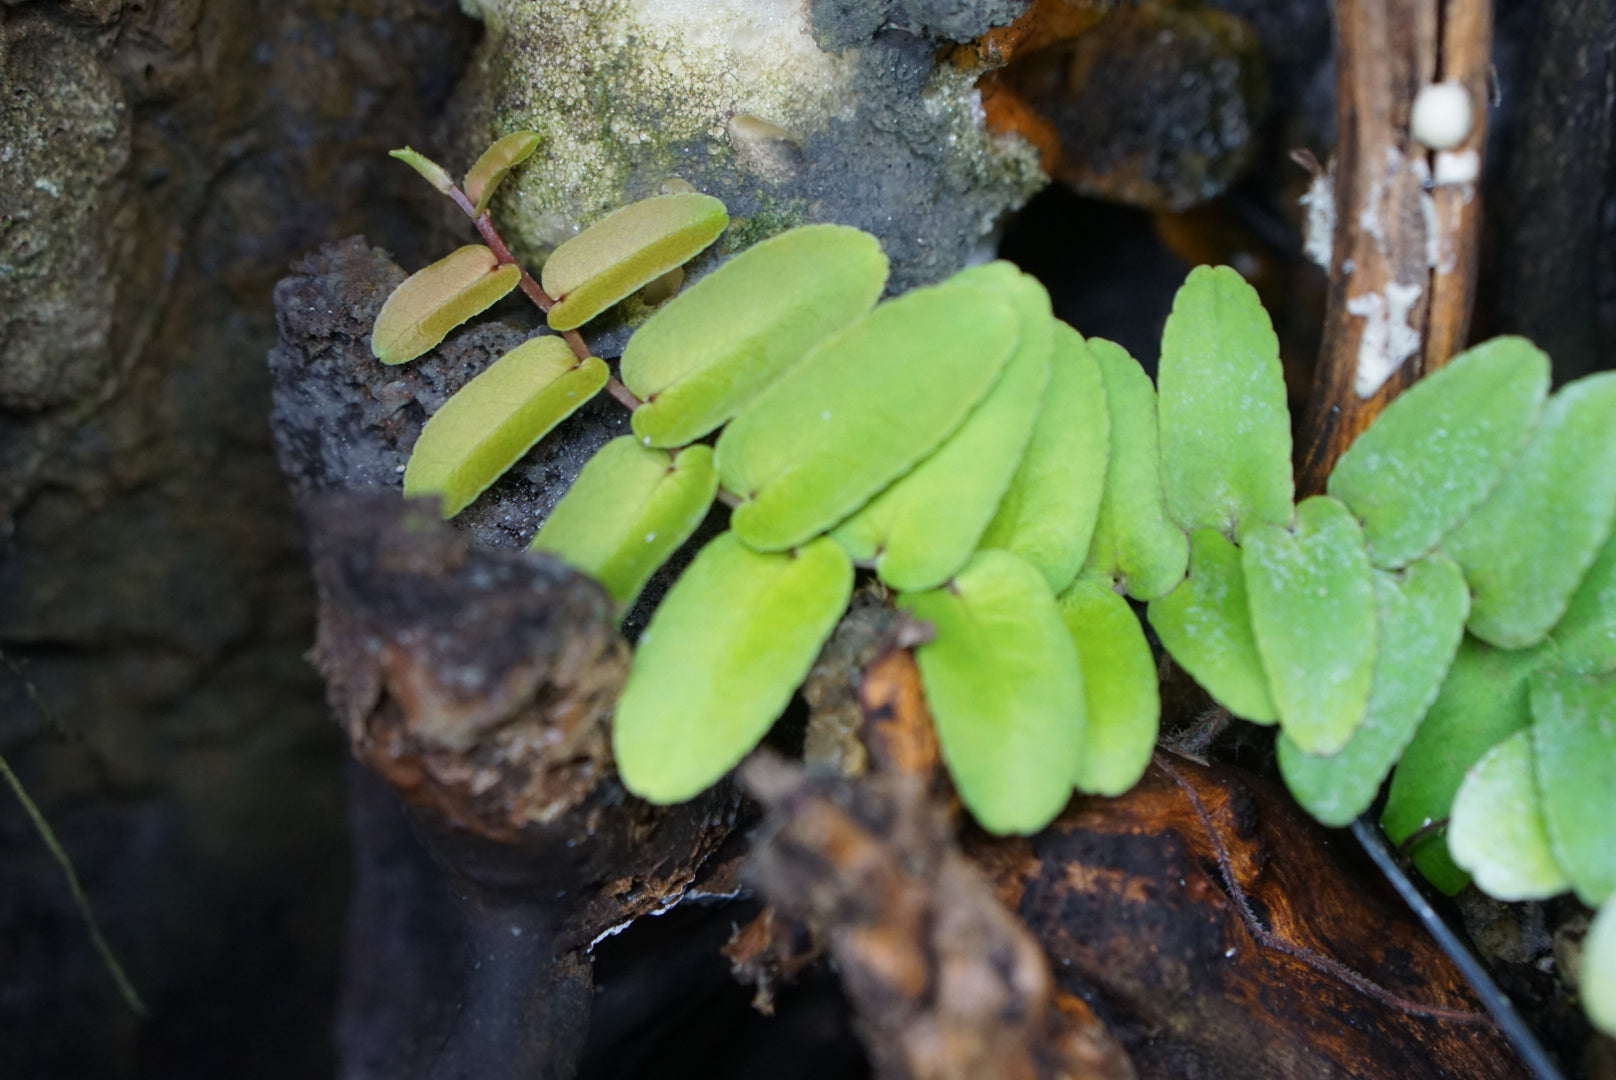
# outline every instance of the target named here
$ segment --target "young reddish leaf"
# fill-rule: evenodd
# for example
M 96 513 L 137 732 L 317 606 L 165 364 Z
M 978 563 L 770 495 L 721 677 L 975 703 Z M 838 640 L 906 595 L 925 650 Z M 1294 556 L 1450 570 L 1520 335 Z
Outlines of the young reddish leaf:
M 729 219 L 723 202 L 710 196 L 691 192 L 651 197 L 620 208 L 556 248 L 542 269 L 541 285 L 557 302 L 548 314 L 549 326 L 559 331 L 576 328 L 620 300 L 702 251 L 722 233 Z
M 494 304 L 517 285 L 521 273 L 515 265 L 500 266 L 492 251 L 483 245 L 467 245 L 412 275 L 389 296 L 377 316 L 372 336 L 372 352 L 383 364 L 400 364 L 414 359 L 433 349 L 452 329 Z
M 454 185 L 451 176 L 435 162 L 409 147 L 390 151 L 388 155 L 403 162 L 411 167 L 427 180 L 436 190 L 443 194 L 448 194 Z
M 485 212 L 493 195 L 509 170 L 526 159 L 537 148 L 541 136 L 535 131 L 517 131 L 503 137 L 486 149 L 465 176 L 464 193 L 475 203 L 474 218 Z
M 580 362 L 560 338 L 548 336 L 529 340 L 500 358 L 460 389 L 425 424 L 409 459 L 404 478 L 404 495 L 441 494 L 443 515 L 450 518 L 470 503 L 556 425 L 596 394 L 606 383 L 609 373 L 603 361 L 593 357 Z

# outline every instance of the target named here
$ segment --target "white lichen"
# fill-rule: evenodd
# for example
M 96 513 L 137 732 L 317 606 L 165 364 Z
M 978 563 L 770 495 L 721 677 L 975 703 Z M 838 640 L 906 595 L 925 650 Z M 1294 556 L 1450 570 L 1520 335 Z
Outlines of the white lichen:
M 1409 317 L 1424 291 L 1420 285 L 1391 282 L 1383 292 L 1372 292 L 1349 298 L 1346 306 L 1349 314 L 1365 319 L 1360 344 L 1353 388 L 1360 398 L 1371 397 L 1401 365 L 1419 350 L 1421 343 L 1420 332 L 1409 323 Z

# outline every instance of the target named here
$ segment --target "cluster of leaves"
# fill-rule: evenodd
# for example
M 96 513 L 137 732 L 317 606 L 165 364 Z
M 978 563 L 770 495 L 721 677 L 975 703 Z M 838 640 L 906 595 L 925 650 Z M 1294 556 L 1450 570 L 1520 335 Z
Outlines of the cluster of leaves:
M 1163 336 L 1158 388 L 1125 350 L 1059 323 L 1040 284 L 1001 262 L 881 302 L 888 264 L 873 236 L 820 224 L 791 230 L 744 251 L 660 308 L 628 341 L 620 376 L 637 400 L 631 430 L 590 461 L 531 544 L 597 577 L 623 609 L 721 498 L 733 507 L 729 529 L 703 548 L 651 617 L 615 716 L 614 747 L 625 785 L 654 802 L 682 801 L 714 783 L 758 743 L 787 703 L 847 605 L 858 567 L 873 571 L 933 636 L 915 651 L 944 757 L 964 803 L 984 827 L 1003 834 L 1041 829 L 1076 790 L 1117 795 L 1138 781 L 1155 742 L 1160 707 L 1152 652 L 1127 597 L 1142 602 L 1165 649 L 1228 711 L 1255 723 L 1278 724 L 1280 767 L 1298 800 L 1323 822 L 1343 825 L 1366 810 L 1396 764 L 1383 824 L 1441 888 L 1457 889 L 1471 872 L 1493 895 L 1524 899 L 1570 890 L 1599 906 L 1583 988 L 1595 1020 L 1616 1027 L 1616 518 L 1616 374 L 1587 378 L 1548 397 L 1548 360 L 1526 341 L 1505 337 L 1475 348 L 1398 399 L 1340 461 L 1323 495 L 1294 502 L 1290 438 L 1276 337 L 1254 291 L 1229 268 L 1197 268 L 1179 292 Z M 539 336 L 492 364 L 428 421 L 405 474 L 407 494 L 437 494 L 450 517 L 611 377 L 574 339 Z M 569 331 L 705 248 L 728 221 L 718 200 L 687 192 L 625 206 L 554 251 L 543 270 L 551 328 Z M 375 353 L 387 363 L 408 360 L 516 285 L 521 272 L 489 248 L 467 247 L 409 279 L 377 321 Z M 512 135 L 472 170 L 479 217 Z

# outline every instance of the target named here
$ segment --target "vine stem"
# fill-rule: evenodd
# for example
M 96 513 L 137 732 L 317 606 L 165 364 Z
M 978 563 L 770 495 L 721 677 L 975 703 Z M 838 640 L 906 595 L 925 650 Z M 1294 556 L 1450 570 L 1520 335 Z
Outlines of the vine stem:
M 487 211 L 478 214 L 473 203 L 458 185 L 450 185 L 446 193 L 472 221 L 477 230 L 495 256 L 498 264 L 515 266 L 520 273 L 519 286 L 523 292 L 543 313 L 548 314 L 556 301 L 514 256 L 500 234 Z M 631 412 L 642 404 L 615 376 L 609 376 L 606 388 L 611 396 Z M 575 329 L 561 332 L 562 337 L 581 363 L 593 355 L 579 332 Z

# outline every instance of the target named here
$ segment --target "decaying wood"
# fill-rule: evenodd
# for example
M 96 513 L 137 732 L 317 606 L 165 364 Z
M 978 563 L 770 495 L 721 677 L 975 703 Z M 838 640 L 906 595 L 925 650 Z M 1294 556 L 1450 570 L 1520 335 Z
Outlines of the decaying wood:
M 1337 143 L 1333 160 L 1333 195 L 1316 184 L 1314 200 L 1328 199 L 1333 207 L 1330 282 L 1323 341 L 1298 449 L 1298 480 L 1303 494 L 1320 492 L 1335 460 L 1399 392 L 1449 359 L 1465 342 L 1474 290 L 1480 217 L 1479 170 L 1484 147 L 1491 17 L 1485 0 L 1338 0 L 1337 7 Z M 1453 149 L 1433 152 L 1413 139 L 1410 120 L 1418 90 L 1435 81 L 1456 81 L 1465 87 L 1472 101 L 1472 127 L 1464 143 Z
M 1052 958 L 1059 987 L 1088 1001 L 1130 1052 L 1140 1076 L 1291 1080 L 1373 1076 L 1507 1078 L 1526 1076 L 1451 964 L 1390 892 L 1370 888 L 1341 861 L 1326 833 L 1301 815 L 1286 797 L 1238 770 L 1161 755 L 1137 788 L 1117 799 L 1077 798 L 1047 831 L 1016 844 L 973 842 L 968 850 L 992 870 L 1001 898 L 1023 918 Z
M 775 816 L 754 854 L 752 874 L 760 890 L 779 908 L 815 928 L 835 961 L 880 1075 L 920 1080 L 1033 1080 L 1041 1077 L 1077 1080 L 1128 1080 L 1134 1075 L 1126 1055 L 1080 1002 L 1057 998 L 1049 966 L 1037 942 L 995 898 L 986 878 L 957 851 L 952 816 L 940 813 L 919 779 L 903 776 L 813 780 L 780 760 L 755 756 L 743 769 L 743 783 Z

